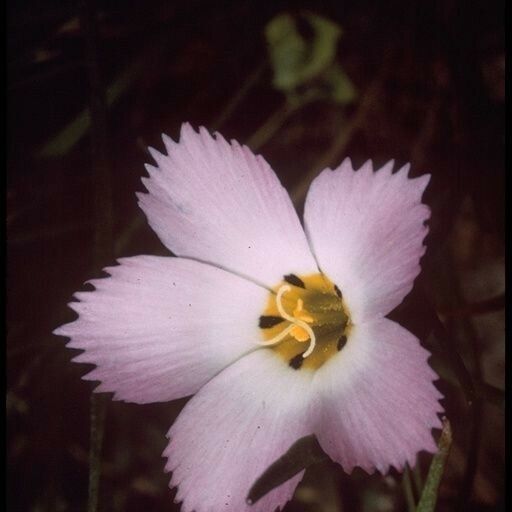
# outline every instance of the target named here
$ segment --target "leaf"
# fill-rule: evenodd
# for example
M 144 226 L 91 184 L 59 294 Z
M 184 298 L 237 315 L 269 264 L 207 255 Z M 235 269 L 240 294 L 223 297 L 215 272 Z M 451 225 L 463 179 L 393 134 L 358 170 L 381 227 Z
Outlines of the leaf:
M 252 505 L 273 489 L 282 484 L 303 470 L 314 464 L 327 460 L 329 458 L 322 449 L 314 435 L 310 435 L 297 440 L 284 455 L 268 467 L 252 486 L 247 497 L 247 502 Z
M 336 55 L 337 43 L 342 32 L 341 27 L 329 20 L 320 16 L 305 12 L 303 16 L 313 32 L 311 41 L 299 33 L 296 20 L 290 14 L 281 14 L 272 19 L 265 28 L 265 35 L 267 42 L 274 73 L 273 83 L 276 88 L 286 93 L 290 92 L 319 75 L 333 63 Z
M 442 478 L 452 441 L 452 433 L 449 421 L 445 418 L 443 421 L 443 428 L 438 445 L 439 450 L 434 457 L 429 469 L 427 478 L 420 500 L 415 512 L 434 512 L 437 500 L 439 486 Z
M 329 88 L 329 97 L 338 104 L 349 104 L 356 98 L 357 94 L 356 89 L 347 75 L 339 65 L 335 64 L 327 70 L 325 76 L 326 82 Z

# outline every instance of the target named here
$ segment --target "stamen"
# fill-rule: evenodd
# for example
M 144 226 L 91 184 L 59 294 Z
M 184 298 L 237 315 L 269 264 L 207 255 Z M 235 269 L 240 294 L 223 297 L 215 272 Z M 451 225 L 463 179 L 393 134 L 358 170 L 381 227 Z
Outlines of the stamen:
M 301 368 L 303 361 L 302 353 L 301 355 L 299 352 L 299 354 L 290 359 L 289 364 L 290 367 L 297 370 Z
M 308 370 L 317 369 L 346 346 L 349 333 L 350 319 L 344 303 L 342 291 L 323 273 L 308 275 L 287 274 L 268 296 L 266 305 L 262 312 L 258 322 L 260 335 L 258 345 L 268 348 L 283 359 L 286 365 L 295 370 L 304 368 Z
M 282 304 L 282 297 L 284 293 L 290 291 L 291 289 L 290 285 L 286 284 L 279 288 L 276 298 L 276 305 L 279 312 L 282 317 L 291 322 L 290 331 L 294 324 L 295 325 L 299 326 L 305 330 L 309 336 L 310 340 L 310 344 L 308 348 L 302 355 L 303 359 L 307 357 L 313 352 L 316 344 L 316 337 L 311 327 L 305 322 L 299 319 L 293 317 L 286 312 Z
M 305 358 L 309 356 L 313 352 L 316 345 L 316 338 L 312 330 L 313 329 L 310 329 L 311 333 L 310 338 L 311 339 L 310 344 L 308 348 L 302 355 L 303 358 Z
M 290 324 L 289 326 L 282 331 L 277 335 L 269 340 L 262 341 L 258 342 L 259 345 L 264 346 L 271 346 L 276 344 L 283 340 L 290 332 L 294 327 L 294 324 Z
M 305 284 L 299 277 L 294 274 L 289 274 L 284 276 L 284 280 L 293 285 L 305 289 Z
M 284 321 L 284 319 L 278 316 L 265 315 L 261 315 L 259 319 L 259 327 L 263 329 L 268 329 L 273 327 Z
M 343 349 L 347 342 L 347 337 L 346 335 L 342 335 L 338 340 L 337 345 L 337 350 L 340 351 Z

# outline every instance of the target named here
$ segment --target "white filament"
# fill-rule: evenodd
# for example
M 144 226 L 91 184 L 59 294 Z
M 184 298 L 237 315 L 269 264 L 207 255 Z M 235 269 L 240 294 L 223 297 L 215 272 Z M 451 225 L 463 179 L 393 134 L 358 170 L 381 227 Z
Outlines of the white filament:
M 259 342 L 260 345 L 265 346 L 271 346 L 276 344 L 283 340 L 289 333 L 293 328 L 294 326 L 295 325 L 291 324 L 277 335 L 271 339 L 269 340 Z
M 298 326 L 305 330 L 309 336 L 310 340 L 310 344 L 307 350 L 302 355 L 303 358 L 308 357 L 314 350 L 316 343 L 316 337 L 313 330 L 307 323 L 288 314 L 284 308 L 282 302 L 282 296 L 292 288 L 289 285 L 285 284 L 280 287 L 277 293 L 276 300 L 276 304 L 278 311 L 282 318 L 289 321 L 290 325 L 270 340 L 259 342 L 260 345 L 265 346 L 271 346 L 276 344 L 283 340 L 287 336 L 294 326 Z

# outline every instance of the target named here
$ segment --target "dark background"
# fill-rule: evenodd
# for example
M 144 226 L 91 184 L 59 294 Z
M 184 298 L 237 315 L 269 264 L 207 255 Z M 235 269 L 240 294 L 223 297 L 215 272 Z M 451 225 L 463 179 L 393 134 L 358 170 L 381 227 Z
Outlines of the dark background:
M 135 203 L 149 144 L 162 150 L 161 132 L 176 138 L 181 122 L 190 121 L 246 143 L 264 155 L 290 191 L 300 212 L 305 188 L 315 173 L 350 156 L 357 167 L 370 157 L 378 166 L 393 157 L 399 164 L 412 162 L 412 175 L 433 174 L 425 199 L 433 210 L 422 273 L 412 293 L 391 316 L 413 331 L 433 354 L 432 364 L 441 376 L 439 384 L 455 437 L 439 494 L 437 510 L 491 511 L 503 506 L 504 433 L 503 418 L 504 356 L 504 4 L 490 1 L 290 2 L 110 1 L 84 2 L 98 19 L 85 31 L 80 21 L 85 6 L 79 2 L 22 0 L 7 3 L 8 128 L 7 183 L 8 271 L 7 410 L 8 511 L 79 511 L 87 509 L 90 383 L 79 380 L 89 367 L 68 362 L 75 353 L 50 331 L 75 317 L 66 306 L 72 294 L 120 255 L 167 254 Z M 165 433 L 185 402 L 141 406 L 108 401 L 98 510 L 109 511 L 175 510 L 161 453 L 166 443 Z M 305 8 L 342 26 L 336 58 L 358 94 L 350 101 L 336 103 L 327 93 L 299 108 L 291 108 L 284 92 L 273 85 L 273 68 L 265 38 L 265 25 L 280 12 L 292 15 L 304 40 L 310 44 L 314 37 Z M 407 482 L 398 474 L 369 476 L 357 469 L 350 477 L 333 463 L 312 467 L 286 511 L 407 511 Z M 417 468 L 409 474 L 416 499 L 432 458 L 422 453 Z M 92 131 L 84 113 L 100 83 L 107 92 L 107 107 L 96 101 Z M 324 86 L 321 73 L 294 90 L 299 96 Z M 86 41 L 96 44 L 96 51 L 86 52 Z

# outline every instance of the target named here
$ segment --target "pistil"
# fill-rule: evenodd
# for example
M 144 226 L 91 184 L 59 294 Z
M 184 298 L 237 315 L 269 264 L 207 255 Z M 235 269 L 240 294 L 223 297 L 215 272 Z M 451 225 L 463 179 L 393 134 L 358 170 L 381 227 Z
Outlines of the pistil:
M 303 359 L 307 357 L 313 352 L 316 345 L 316 337 L 312 328 L 305 321 L 297 317 L 299 315 L 310 321 L 314 320 L 303 312 L 303 302 L 300 298 L 296 308 L 294 311 L 295 316 L 289 315 L 282 304 L 282 298 L 285 293 L 291 290 L 291 286 L 287 284 L 283 284 L 278 290 L 276 298 L 276 306 L 281 317 L 291 323 L 280 333 L 269 340 L 261 341 L 259 344 L 263 346 L 272 346 L 281 342 L 289 334 L 295 329 L 298 328 L 306 332 L 308 337 L 305 339 L 297 333 L 293 337 L 299 341 L 304 341 L 311 340 L 308 348 L 302 355 Z
M 348 341 L 351 325 L 348 313 L 341 290 L 323 273 L 307 275 L 287 274 L 269 295 L 268 302 L 259 319 L 262 338 L 258 345 L 268 347 L 284 360 L 294 370 L 308 371 L 317 369 L 343 349 Z

